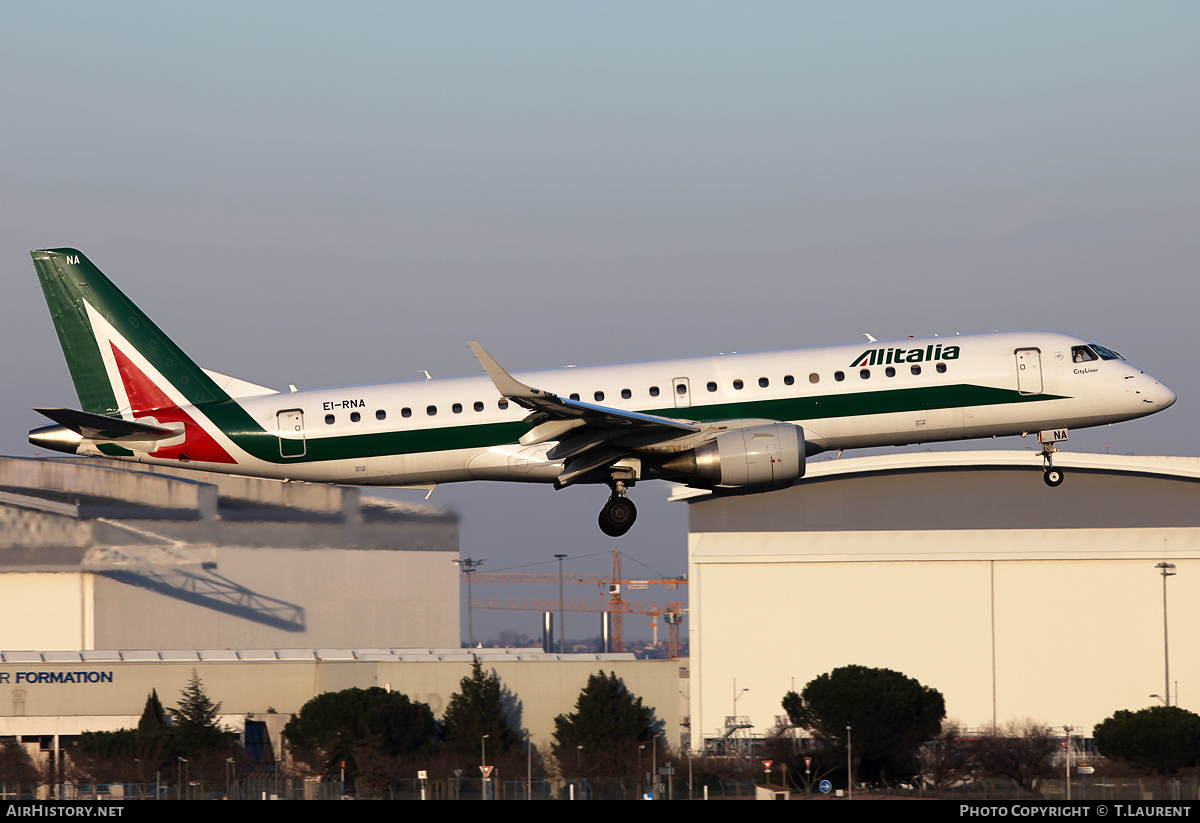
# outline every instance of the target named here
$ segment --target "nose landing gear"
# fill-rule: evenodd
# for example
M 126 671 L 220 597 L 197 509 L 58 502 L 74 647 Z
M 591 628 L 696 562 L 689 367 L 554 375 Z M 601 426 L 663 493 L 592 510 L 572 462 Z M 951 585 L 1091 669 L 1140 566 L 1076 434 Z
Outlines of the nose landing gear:
M 1044 481 L 1048 487 L 1058 487 L 1063 483 L 1064 477 L 1062 470 L 1054 468 L 1052 464 L 1053 454 L 1059 451 L 1056 445 L 1057 442 L 1064 441 L 1068 438 L 1068 432 L 1065 428 L 1058 430 L 1048 430 L 1039 432 L 1039 441 L 1042 445 L 1041 455 L 1045 463 L 1044 476 Z
M 599 514 L 598 523 L 602 532 L 611 537 L 620 537 L 627 533 L 636 521 L 637 513 L 636 507 L 627 495 L 624 482 L 620 480 L 612 480 L 609 484 L 612 493 Z

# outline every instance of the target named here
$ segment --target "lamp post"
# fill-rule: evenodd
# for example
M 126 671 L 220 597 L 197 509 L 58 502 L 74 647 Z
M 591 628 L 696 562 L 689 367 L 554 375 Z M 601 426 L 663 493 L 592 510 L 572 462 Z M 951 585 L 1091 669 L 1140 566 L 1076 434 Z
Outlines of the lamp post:
M 1070 780 L 1071 774 L 1071 762 L 1072 748 L 1071 733 L 1073 728 L 1067 724 L 1064 729 L 1066 745 L 1065 760 L 1066 767 L 1065 772 L 1066 799 L 1069 803 L 1071 799 L 1071 784 Z
M 739 691 L 736 685 L 736 677 L 733 680 L 733 708 L 731 720 L 734 730 L 736 730 L 739 726 L 736 711 L 736 705 L 738 700 L 744 693 L 749 691 L 749 688 L 744 688 Z
M 467 577 L 468 589 L 468 635 L 469 637 L 468 648 L 474 647 L 473 624 L 472 585 L 472 575 L 476 570 L 478 566 L 482 565 L 485 561 L 484 559 L 474 560 L 471 558 L 467 558 L 460 560 L 453 560 L 450 562 L 460 566 Z
M 560 654 L 564 654 L 565 634 L 565 624 L 563 598 L 564 597 L 563 578 L 563 561 L 568 555 L 559 553 L 554 555 L 558 561 L 559 567 L 559 582 L 560 586 L 559 611 L 560 620 L 559 629 L 559 650 Z
M 487 789 L 489 784 L 489 780 L 487 775 L 486 752 L 486 741 L 490 736 L 490 734 L 483 734 L 481 738 L 481 776 L 483 780 L 482 791 L 482 799 L 487 800 Z
M 183 799 L 183 790 L 184 786 L 183 779 L 184 765 L 189 762 L 186 758 L 178 757 L 177 760 L 177 789 L 178 799 Z
M 1167 616 L 1167 578 L 1174 575 L 1175 565 L 1164 561 L 1154 567 L 1161 571 L 1163 582 L 1163 612 L 1164 634 L 1164 701 L 1166 706 L 1171 706 L 1171 698 L 1169 668 L 1168 623 Z
M 848 799 L 852 801 L 853 794 L 852 749 L 851 725 L 847 724 L 846 728 L 847 736 L 847 753 Z

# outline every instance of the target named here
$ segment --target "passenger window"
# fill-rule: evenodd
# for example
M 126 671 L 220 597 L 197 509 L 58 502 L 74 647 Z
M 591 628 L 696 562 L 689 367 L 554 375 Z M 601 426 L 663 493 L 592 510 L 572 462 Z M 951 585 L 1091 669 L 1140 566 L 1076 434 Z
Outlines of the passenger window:
M 437 414 L 437 409 L 435 405 L 431 405 L 427 407 L 427 413 L 429 416 L 433 416 Z
M 812 384 L 817 384 L 819 381 L 819 374 L 815 373 L 811 373 L 809 376 L 809 382 Z
M 621 394 L 622 399 L 631 399 L 631 389 L 622 389 Z
M 498 408 L 502 410 L 506 410 L 510 404 L 507 399 L 502 398 L 498 402 Z
M 579 401 L 581 396 L 577 393 L 571 393 L 568 398 L 574 401 Z
M 481 401 L 477 401 L 473 404 L 473 408 L 475 412 L 482 412 L 484 409 L 484 405 Z
M 785 375 L 784 380 L 785 385 L 789 386 L 793 385 L 795 381 L 794 376 L 790 375 Z
M 452 407 L 452 411 L 457 414 L 462 412 L 463 408 L 462 403 L 454 403 Z
M 604 391 L 597 391 L 594 393 L 594 397 L 597 402 L 603 401 L 605 397 Z
M 947 368 L 946 364 L 939 362 L 936 367 L 937 372 L 941 374 L 946 372 Z
M 325 415 L 325 424 L 333 424 L 335 421 L 335 416 L 331 414 Z
M 844 381 L 845 377 L 844 373 L 840 371 L 834 373 L 835 381 L 840 382 Z
M 860 372 L 860 379 L 869 379 L 870 375 L 870 369 L 861 369 Z
M 761 388 L 767 388 L 769 385 L 769 379 L 765 377 L 759 377 L 758 383 Z
M 677 395 L 682 396 L 687 395 L 687 385 L 681 382 L 675 386 Z
M 889 366 L 885 369 L 885 373 L 888 378 L 896 376 L 896 371 L 894 367 Z
M 407 418 L 411 417 L 412 413 L 411 408 L 406 407 L 402 409 L 401 414 L 403 418 Z
M 355 423 L 360 422 L 361 418 L 360 413 L 356 412 L 352 412 L 350 416 L 351 422 Z
M 659 387 L 655 386 L 651 386 L 649 390 L 650 397 L 658 397 L 660 393 Z
M 921 375 L 921 365 L 912 365 L 910 370 L 913 375 Z
M 383 421 L 386 417 L 386 410 L 377 410 L 375 415 L 377 420 Z
M 743 381 L 739 379 L 733 381 L 733 388 L 739 391 L 743 389 L 744 385 Z
M 707 390 L 710 392 L 717 392 L 717 383 L 710 380 L 707 384 Z

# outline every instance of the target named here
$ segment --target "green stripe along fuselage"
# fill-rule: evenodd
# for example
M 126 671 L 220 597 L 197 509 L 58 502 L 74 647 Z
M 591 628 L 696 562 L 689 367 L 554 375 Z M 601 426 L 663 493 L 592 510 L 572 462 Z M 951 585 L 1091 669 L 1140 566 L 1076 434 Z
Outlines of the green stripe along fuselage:
M 317 433 L 306 437 L 306 454 L 296 457 L 282 457 L 278 433 L 268 431 L 234 401 L 198 405 L 197 411 L 207 416 L 250 456 L 269 463 L 291 464 L 468 449 L 481 449 L 513 443 L 529 428 L 519 420 L 502 422 L 453 424 L 440 427 L 320 436 L 321 422 L 316 422 Z M 841 394 L 723 403 L 702 406 L 638 409 L 644 413 L 700 422 L 753 418 L 802 423 L 815 420 L 946 409 L 965 405 L 977 407 L 1066 399 L 1055 395 L 1026 396 L 1012 390 L 961 384 Z M 269 405 L 280 410 L 298 407 L 291 394 L 243 401 L 256 406 Z M 389 409 L 389 415 L 398 415 L 398 409 Z M 355 424 L 347 423 L 340 428 L 353 428 Z

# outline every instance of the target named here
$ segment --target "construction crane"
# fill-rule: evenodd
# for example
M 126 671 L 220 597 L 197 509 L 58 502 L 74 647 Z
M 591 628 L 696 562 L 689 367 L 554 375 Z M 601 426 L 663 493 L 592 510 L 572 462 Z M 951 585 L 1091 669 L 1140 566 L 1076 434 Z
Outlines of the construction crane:
M 622 599 L 622 591 L 647 589 L 651 585 L 665 585 L 672 589 L 688 584 L 686 579 L 641 580 L 627 580 L 622 577 L 619 550 L 613 549 L 613 571 L 611 577 L 593 574 L 519 574 L 474 572 L 475 582 L 518 583 L 553 583 L 561 581 L 576 583 L 592 583 L 606 587 L 610 598 L 606 601 L 528 600 L 512 601 L 490 600 L 476 600 L 470 605 L 474 608 L 515 609 L 520 610 L 610 613 L 612 651 L 620 652 L 624 650 L 624 615 L 628 613 L 645 614 L 651 617 L 655 643 L 657 643 L 657 617 L 664 616 L 668 625 L 668 653 L 672 659 L 679 657 L 679 627 L 687 607 L 685 603 L 632 602 Z

